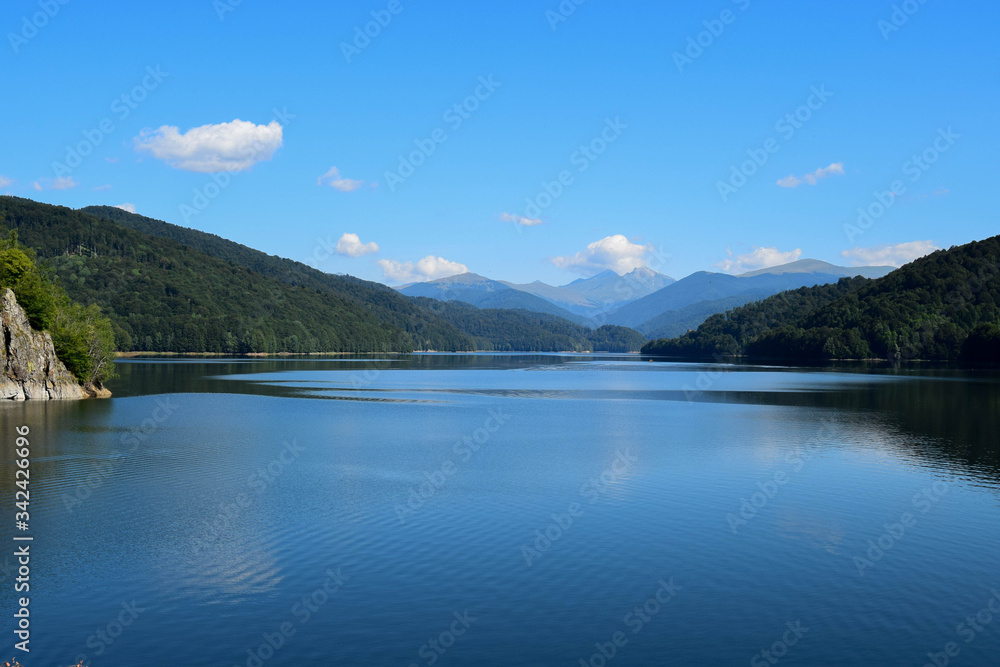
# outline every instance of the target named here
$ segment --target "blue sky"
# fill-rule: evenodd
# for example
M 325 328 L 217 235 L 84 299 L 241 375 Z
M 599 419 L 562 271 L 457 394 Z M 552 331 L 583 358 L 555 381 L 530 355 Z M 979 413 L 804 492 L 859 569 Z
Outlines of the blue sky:
M 212 0 L 157 2 L 8 0 L 0 14 L 4 102 L 1 106 L 0 192 L 76 208 L 92 204 L 131 205 L 141 214 L 216 234 L 321 268 L 395 284 L 467 269 L 494 278 L 562 284 L 607 267 L 622 271 L 644 264 L 677 278 L 699 270 L 743 271 L 806 256 L 842 264 L 900 263 L 925 252 L 995 235 L 1000 58 L 995 31 L 1000 11 L 995 3 L 841 1 L 818 3 L 723 0 L 693 2 L 514 0 L 492 3 L 367 0 L 349 3 Z

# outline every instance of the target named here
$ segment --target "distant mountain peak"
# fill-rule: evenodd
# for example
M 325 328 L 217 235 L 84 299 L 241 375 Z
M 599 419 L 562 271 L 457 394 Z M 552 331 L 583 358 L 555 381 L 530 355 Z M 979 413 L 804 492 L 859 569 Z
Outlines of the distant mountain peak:
M 661 279 L 665 281 L 663 286 L 674 281 L 674 279 L 647 267 L 638 267 L 624 274 L 620 274 L 611 269 L 607 269 L 587 278 L 579 278 L 563 286 L 569 288 L 576 286 L 595 284 L 602 284 L 622 279 L 647 279 L 652 280 L 657 279 Z
M 896 268 L 889 266 L 871 266 L 849 267 L 839 266 L 820 260 L 806 258 L 786 264 L 756 270 L 739 274 L 735 277 L 742 278 L 749 278 L 762 275 L 780 275 L 804 273 L 812 273 L 845 276 L 862 276 L 872 278 L 880 277 L 887 274 Z
M 655 270 L 644 266 L 642 267 L 638 267 L 624 275 L 636 278 L 644 278 L 652 280 L 660 280 L 664 282 L 664 285 L 677 281 L 674 278 L 658 272 Z
M 457 274 L 436 279 L 427 282 L 434 284 L 466 284 L 488 282 L 496 282 L 479 274 L 471 272 L 464 272 L 466 273 Z

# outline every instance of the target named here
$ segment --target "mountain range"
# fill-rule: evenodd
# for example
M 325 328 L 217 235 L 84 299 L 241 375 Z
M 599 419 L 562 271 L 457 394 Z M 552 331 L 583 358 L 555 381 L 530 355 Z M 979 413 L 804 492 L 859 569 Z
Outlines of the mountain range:
M 892 267 L 841 267 L 811 259 L 740 275 L 699 272 L 678 280 L 641 267 L 621 276 L 610 270 L 560 286 L 494 280 L 470 273 L 395 289 L 349 276 L 324 273 L 297 262 L 267 254 L 211 234 L 166 223 L 112 207 L 94 206 L 77 211 L 14 197 L 0 197 L 0 213 L 76 301 L 97 304 L 108 314 L 121 350 L 188 352 L 287 352 L 515 349 L 525 343 L 535 350 L 638 349 L 638 334 L 650 338 L 672 337 L 696 328 L 710 316 L 790 289 L 834 283 L 843 276 L 884 276 Z M 437 308 L 433 303 L 468 303 L 475 311 Z
M 679 281 L 647 268 L 638 268 L 622 276 L 610 270 L 560 286 L 553 286 L 539 281 L 523 284 L 491 279 L 470 272 L 428 282 L 408 284 L 397 289 L 407 296 L 432 298 L 444 301 L 460 301 L 484 308 L 515 308 L 555 315 L 586 326 L 595 327 L 608 324 L 633 328 L 651 338 L 673 336 L 695 328 L 711 315 L 791 289 L 837 282 L 840 278 L 858 276 L 873 278 L 884 276 L 895 269 L 888 266 L 844 267 L 813 259 L 804 259 L 792 263 L 737 275 L 708 272 L 697 272 Z
M 460 301 L 480 308 L 495 309 L 518 309 L 557 316 L 583 326 L 589 325 L 588 319 L 565 308 L 560 304 L 541 296 L 514 288 L 502 282 L 489 279 L 473 273 L 465 273 L 451 277 L 428 282 L 415 283 L 399 288 L 399 292 L 405 296 L 430 298 L 442 301 Z
M 524 284 L 490 279 L 473 273 L 466 273 L 427 282 L 409 284 L 396 288 L 406 296 L 434 298 L 445 301 L 460 301 L 481 307 L 525 309 L 559 316 L 585 326 L 598 326 L 603 323 L 595 319 L 618 306 L 654 292 L 674 282 L 675 280 L 647 268 L 637 268 L 631 272 L 621 276 L 610 269 L 594 276 L 577 280 L 565 286 L 553 286 L 540 281 Z
M 715 358 L 732 356 L 789 361 L 817 361 L 835 359 L 943 360 L 993 364 L 1000 361 L 1000 235 L 931 253 L 908 264 L 886 276 L 872 280 L 864 277 L 842 278 L 837 283 L 805 287 L 711 316 L 695 330 L 646 344 L 643 353 L 684 358 Z
M 636 331 L 619 327 L 584 327 L 555 316 L 518 309 L 483 309 L 427 299 L 409 298 L 382 284 L 322 272 L 298 262 L 273 256 L 211 234 L 166 223 L 112 207 L 91 207 L 75 210 L 11 196 L 0 196 L 0 226 L 16 231 L 19 242 L 33 253 L 40 267 L 78 304 L 97 305 L 108 319 L 118 351 L 236 354 L 270 353 L 377 352 L 510 350 L 525 351 L 637 351 L 645 339 Z
M 677 281 L 646 267 L 639 267 L 622 276 L 611 270 L 606 270 L 591 277 L 578 279 L 562 287 L 554 287 L 540 281 L 526 284 L 503 282 L 508 287 L 533 294 L 546 299 L 572 312 L 592 318 L 612 307 L 643 297 Z

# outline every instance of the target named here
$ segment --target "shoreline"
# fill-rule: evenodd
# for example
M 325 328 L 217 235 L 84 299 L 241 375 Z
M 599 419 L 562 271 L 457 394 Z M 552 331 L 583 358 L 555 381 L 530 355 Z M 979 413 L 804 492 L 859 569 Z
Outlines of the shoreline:
M 502 351 L 486 350 L 464 351 L 415 350 L 411 352 L 322 352 L 300 353 L 281 352 L 277 353 L 223 353 L 201 352 L 142 352 L 138 351 L 116 352 L 116 358 L 123 359 L 146 357 L 185 357 L 202 358 L 215 357 L 244 358 L 321 356 L 352 356 L 371 355 L 400 356 L 414 354 L 576 354 L 580 355 L 603 354 L 642 355 L 637 351 L 632 352 L 556 351 Z
M 201 352 L 151 352 L 130 351 L 126 352 L 116 352 L 116 357 L 120 359 L 124 358 L 151 357 L 159 356 L 168 357 L 279 357 L 306 356 L 342 356 L 376 354 L 407 354 L 396 352 L 363 352 L 359 353 L 343 352 L 328 352 L 294 353 L 285 352 L 273 353 L 223 353 Z

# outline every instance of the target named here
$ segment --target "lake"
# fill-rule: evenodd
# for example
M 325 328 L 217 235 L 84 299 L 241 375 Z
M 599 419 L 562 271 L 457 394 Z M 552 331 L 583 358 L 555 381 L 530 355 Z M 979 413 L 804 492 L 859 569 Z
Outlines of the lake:
M 78 659 L 99 667 L 330 665 L 976 665 L 997 664 L 1000 643 L 1000 373 L 931 366 L 798 368 L 652 363 L 632 355 L 424 355 L 376 357 L 121 361 L 113 400 L 0 405 L 5 439 L 3 540 L 12 545 L 15 426 L 31 427 L 31 649 L 26 667 L 65 666 Z M 3 549 L 0 574 L 7 627 L 15 606 L 13 549 Z M 15 655 L 13 636 L 5 629 L 5 658 Z

